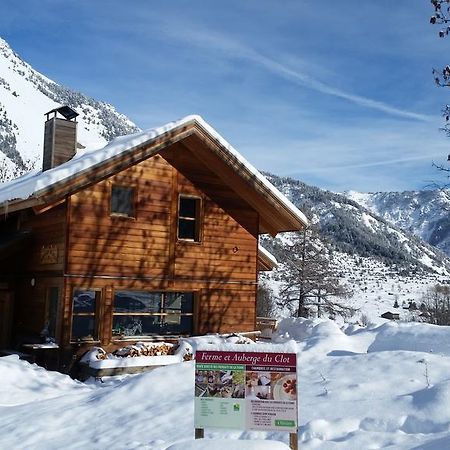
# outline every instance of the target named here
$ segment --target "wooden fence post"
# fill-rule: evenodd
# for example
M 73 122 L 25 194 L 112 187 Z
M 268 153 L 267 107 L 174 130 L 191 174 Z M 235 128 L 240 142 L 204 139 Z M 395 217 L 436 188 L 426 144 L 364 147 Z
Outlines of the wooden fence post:
M 204 429 L 202 428 L 195 428 L 195 439 L 200 439 L 204 438 Z
M 296 433 L 290 433 L 290 446 L 291 450 L 298 450 L 298 434 Z

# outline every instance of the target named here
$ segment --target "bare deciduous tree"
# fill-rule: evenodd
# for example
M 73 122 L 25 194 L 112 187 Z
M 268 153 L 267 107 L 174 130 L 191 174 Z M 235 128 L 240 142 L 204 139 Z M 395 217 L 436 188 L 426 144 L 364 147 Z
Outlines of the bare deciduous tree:
M 439 37 L 443 38 L 448 36 L 450 32 L 450 26 L 448 25 L 450 22 L 450 0 L 430 0 L 430 1 L 434 8 L 434 13 L 430 19 L 430 23 L 434 25 L 436 24 L 441 26 L 439 33 Z M 450 87 L 450 65 L 446 65 L 445 67 L 439 70 L 437 69 L 433 69 L 434 80 L 437 85 L 443 87 Z M 450 135 L 450 105 L 445 105 L 442 110 L 442 114 L 445 120 L 445 124 L 443 129 L 449 137 Z M 438 166 L 439 169 L 448 171 L 448 169 Z
M 276 306 L 274 296 L 272 290 L 263 282 L 258 285 L 257 296 L 256 311 L 257 317 L 264 317 L 268 318 L 273 316 L 276 311 Z
M 298 317 L 309 317 L 311 308 L 316 308 L 318 315 L 325 313 L 332 315 L 350 316 L 354 313 L 353 309 L 340 303 L 336 299 L 350 294 L 349 290 L 343 285 L 331 268 L 331 255 L 318 237 L 318 232 L 312 228 L 304 230 L 299 234 L 295 236 L 286 255 L 288 255 L 282 275 L 283 286 L 280 292 L 280 304 L 289 308 Z
M 428 290 L 424 295 L 422 299 L 423 301 L 421 308 L 422 314 L 422 319 L 427 322 L 438 325 L 450 325 L 450 286 L 436 285 Z

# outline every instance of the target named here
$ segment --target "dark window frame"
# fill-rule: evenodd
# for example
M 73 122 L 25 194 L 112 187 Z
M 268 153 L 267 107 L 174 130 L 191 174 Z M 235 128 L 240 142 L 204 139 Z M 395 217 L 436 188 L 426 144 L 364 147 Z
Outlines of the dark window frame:
M 72 288 L 72 299 L 70 335 L 70 342 L 99 342 L 100 340 L 101 329 L 100 310 L 101 306 L 101 302 L 103 295 L 103 290 L 99 288 L 83 287 L 76 286 Z M 93 312 L 74 312 L 74 298 L 76 292 L 95 292 L 95 304 Z M 75 317 L 94 317 L 94 324 L 93 333 L 92 337 L 73 337 L 73 326 Z
M 159 318 L 160 333 L 148 333 L 124 335 L 114 332 L 114 328 L 112 328 L 112 339 L 115 340 L 149 336 L 176 335 L 194 335 L 196 328 L 196 318 L 197 296 L 195 291 L 159 291 L 136 289 L 115 289 L 113 293 L 112 314 L 112 327 L 114 327 L 114 317 L 118 317 L 122 316 L 129 317 L 137 317 L 141 316 L 148 317 L 155 317 Z M 115 302 L 116 294 L 122 292 L 133 292 L 153 294 L 158 294 L 160 295 L 158 312 L 145 312 L 139 311 L 115 312 Z M 167 299 L 167 297 L 172 294 L 190 294 L 192 303 L 190 312 L 183 312 L 175 313 L 165 306 Z M 165 320 L 172 316 L 180 316 L 180 322 L 182 317 L 191 317 L 191 329 L 186 332 L 182 332 L 164 333 L 164 326 L 170 326 L 170 321 Z
M 200 243 L 202 239 L 201 233 L 202 213 L 203 204 L 202 202 L 202 198 L 198 196 L 185 194 L 179 194 L 178 198 L 177 219 L 177 240 L 187 242 Z M 182 215 L 182 204 L 181 204 L 183 200 L 191 200 L 195 201 L 195 215 Z M 194 225 L 194 230 L 191 236 L 180 235 L 182 234 L 181 230 L 182 226 L 180 226 L 183 222 L 186 223 L 192 222 Z
M 114 217 L 118 217 L 132 219 L 136 219 L 137 194 L 137 190 L 136 186 L 124 183 L 112 183 L 110 187 L 110 205 L 109 203 L 110 211 L 110 216 Z M 131 190 L 130 211 L 131 212 L 115 211 L 113 210 L 114 194 L 114 189 L 122 189 Z

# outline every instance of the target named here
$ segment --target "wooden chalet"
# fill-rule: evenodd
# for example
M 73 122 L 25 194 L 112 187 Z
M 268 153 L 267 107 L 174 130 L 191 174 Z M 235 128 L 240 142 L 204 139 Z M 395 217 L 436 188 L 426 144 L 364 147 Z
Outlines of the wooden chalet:
M 216 332 L 241 332 L 255 330 L 255 311 L 258 271 L 272 269 L 275 263 L 270 254 L 258 248 L 258 235 L 300 230 L 307 222 L 303 214 L 280 193 L 213 129 L 198 116 L 191 116 L 160 128 L 116 139 L 101 149 L 76 151 L 76 112 L 63 106 L 48 113 L 45 127 L 43 172 L 26 175 L 0 186 L 0 349 L 23 350 L 46 340 L 56 342 L 60 370 L 67 370 L 75 356 L 94 344 L 110 350 L 134 341 Z

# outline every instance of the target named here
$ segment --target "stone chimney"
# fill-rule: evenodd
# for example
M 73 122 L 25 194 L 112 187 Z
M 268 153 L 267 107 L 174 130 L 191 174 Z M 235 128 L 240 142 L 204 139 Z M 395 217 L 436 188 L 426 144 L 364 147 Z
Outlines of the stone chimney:
M 67 106 L 61 106 L 46 113 L 46 117 L 44 137 L 43 164 L 42 170 L 44 171 L 53 168 L 70 160 L 76 154 L 77 138 L 77 125 L 76 118 L 79 114 Z

